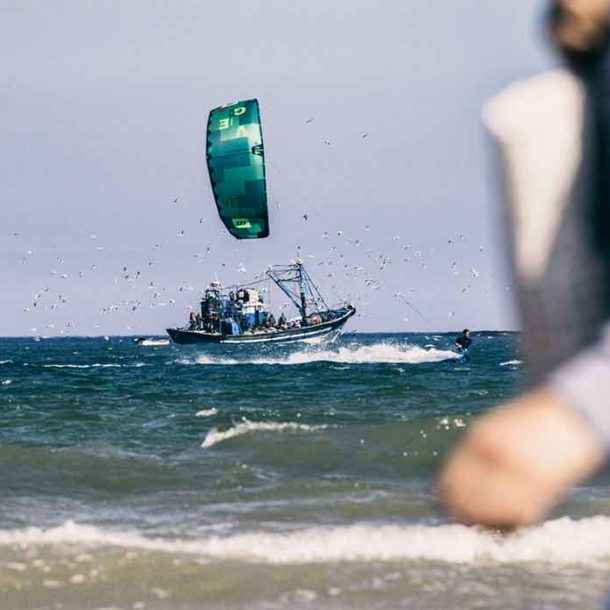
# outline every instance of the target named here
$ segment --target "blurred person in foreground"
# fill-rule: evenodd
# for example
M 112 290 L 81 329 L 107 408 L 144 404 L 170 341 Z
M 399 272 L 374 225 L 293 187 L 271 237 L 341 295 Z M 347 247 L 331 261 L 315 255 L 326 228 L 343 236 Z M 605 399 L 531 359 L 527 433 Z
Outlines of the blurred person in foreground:
M 610 57 L 609 46 L 610 0 L 557 0 L 551 4 L 547 23 L 550 35 L 566 67 L 512 85 L 486 106 L 484 120 L 498 148 L 504 193 L 511 232 L 510 239 L 523 325 L 523 347 L 528 363 L 530 391 L 477 421 L 450 457 L 439 479 L 439 494 L 451 514 L 462 521 L 503 528 L 528 525 L 544 517 L 572 485 L 590 476 L 605 463 L 610 445 Z

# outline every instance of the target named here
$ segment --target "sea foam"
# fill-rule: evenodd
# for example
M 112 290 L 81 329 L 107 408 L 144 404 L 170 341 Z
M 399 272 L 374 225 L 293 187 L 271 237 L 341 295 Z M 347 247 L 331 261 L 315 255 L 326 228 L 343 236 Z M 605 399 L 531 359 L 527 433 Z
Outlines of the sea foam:
M 197 417 L 210 417 L 216 415 L 219 411 L 215 408 L 209 408 L 211 409 L 206 409 L 198 411 L 195 415 Z
M 253 422 L 245 420 L 224 431 L 220 431 L 214 428 L 207 433 L 206 437 L 201 445 L 204 448 L 209 448 L 222 442 L 229 439 L 246 434 L 257 432 L 267 432 L 304 431 L 308 432 L 326 429 L 326 425 L 313 426 L 291 422 Z
M 450 350 L 426 349 L 416 346 L 406 346 L 402 347 L 385 343 L 379 343 L 368 346 L 361 346 L 356 348 L 342 347 L 337 350 L 305 350 L 288 354 L 281 357 L 244 359 L 226 358 L 200 354 L 194 360 L 182 359 L 177 362 L 183 364 L 224 365 L 242 365 L 246 364 L 265 365 L 300 365 L 318 362 L 323 362 L 347 364 L 414 364 L 433 363 L 460 358 L 458 354 Z
M 504 362 L 500 363 L 500 366 L 504 367 L 507 366 L 517 366 L 522 364 L 522 361 L 517 359 L 513 359 L 515 360 L 511 360 Z
M 132 364 L 104 363 L 82 364 L 42 364 L 43 368 L 59 368 L 78 369 L 101 368 L 138 368 L 143 367 L 148 365 L 142 362 L 137 362 Z
M 591 563 L 610 557 L 610 517 L 599 516 L 576 521 L 569 518 L 557 519 L 507 536 L 461 525 L 426 526 L 422 525 L 402 526 L 390 525 L 376 526 L 371 524 L 307 528 L 286 533 L 257 532 L 183 540 L 144 537 L 140 533 L 115 531 L 69 522 L 51 529 L 32 528 L 0 531 L 0 545 L 75 545 L 99 547 L 116 547 L 201 556 L 215 559 L 276 564 L 304 564 L 334 562 L 377 561 L 405 561 L 422 560 L 464 564 L 532 562 L 557 563 Z

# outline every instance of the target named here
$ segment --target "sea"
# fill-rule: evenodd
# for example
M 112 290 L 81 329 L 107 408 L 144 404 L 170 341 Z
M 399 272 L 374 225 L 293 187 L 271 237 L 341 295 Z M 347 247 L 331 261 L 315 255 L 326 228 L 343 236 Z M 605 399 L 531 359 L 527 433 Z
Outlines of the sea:
M 292 346 L 213 346 L 137 345 L 133 337 L 0 339 L 0 606 L 1 610 L 220 609 L 545 609 L 601 608 L 610 586 L 610 478 L 605 472 L 574 490 L 543 524 L 510 534 L 452 523 L 439 505 L 435 491 L 437 473 L 452 446 L 480 414 L 516 395 L 525 383 L 518 333 L 478 332 L 466 360 L 453 352 L 449 334 L 345 334 L 329 344 Z

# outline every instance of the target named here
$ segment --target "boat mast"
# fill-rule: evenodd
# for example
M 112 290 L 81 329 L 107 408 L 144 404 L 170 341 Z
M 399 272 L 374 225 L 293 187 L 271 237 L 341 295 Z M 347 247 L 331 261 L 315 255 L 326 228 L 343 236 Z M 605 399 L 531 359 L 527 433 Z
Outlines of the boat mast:
M 300 312 L 302 317 L 303 323 L 306 319 L 306 296 L 304 288 L 303 279 L 303 266 L 301 261 L 297 258 L 296 264 L 298 276 L 298 280 L 300 295 Z

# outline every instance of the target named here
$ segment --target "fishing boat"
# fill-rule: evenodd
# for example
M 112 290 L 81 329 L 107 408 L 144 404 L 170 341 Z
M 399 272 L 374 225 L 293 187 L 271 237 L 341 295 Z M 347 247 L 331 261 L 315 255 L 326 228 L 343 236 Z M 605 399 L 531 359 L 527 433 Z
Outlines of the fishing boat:
M 213 282 L 204 292 L 199 313 L 191 312 L 189 323 L 181 328 L 170 328 L 166 331 L 176 344 L 242 344 L 307 342 L 327 339 L 337 335 L 345 324 L 357 311 L 350 303 L 334 308 L 328 306 L 320 291 L 300 261 L 290 265 L 270 267 L 262 277 L 248 284 L 223 288 L 219 282 Z M 283 312 L 277 320 L 264 301 L 263 292 L 258 287 L 263 281 L 272 281 L 288 298 L 299 314 L 289 320 Z

